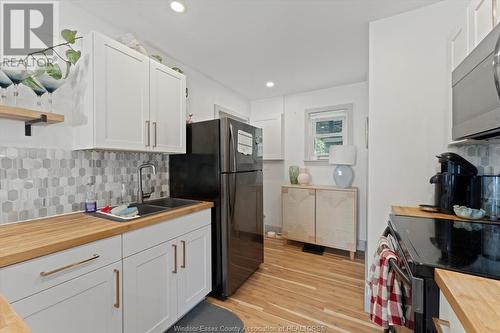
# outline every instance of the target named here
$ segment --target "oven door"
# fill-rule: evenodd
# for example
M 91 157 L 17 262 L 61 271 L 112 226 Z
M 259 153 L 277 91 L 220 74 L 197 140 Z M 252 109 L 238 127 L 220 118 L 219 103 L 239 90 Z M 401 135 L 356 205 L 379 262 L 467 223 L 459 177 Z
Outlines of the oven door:
M 435 329 L 432 317 L 439 317 L 439 290 L 436 284 L 432 278 L 417 277 L 413 275 L 409 262 L 411 259 L 400 236 L 389 220 L 389 224 L 384 233 L 385 236 L 391 234 L 397 242 L 395 246 L 396 253 L 405 267 L 404 271 L 400 269 L 397 265 L 392 266 L 396 273 L 404 283 L 411 285 L 412 295 L 412 310 L 414 313 L 414 333 L 434 333 Z

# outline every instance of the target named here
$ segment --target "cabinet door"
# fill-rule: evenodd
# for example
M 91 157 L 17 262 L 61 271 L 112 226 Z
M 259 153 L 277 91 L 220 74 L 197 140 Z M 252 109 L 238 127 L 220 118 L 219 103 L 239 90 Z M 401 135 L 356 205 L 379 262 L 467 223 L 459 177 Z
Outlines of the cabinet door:
M 494 0 L 473 0 L 469 6 L 469 15 L 471 32 L 471 36 L 472 48 L 476 47 L 493 28 L 494 24 L 493 9 Z
M 177 245 L 175 240 L 158 245 L 123 260 L 124 308 L 124 333 L 149 332 L 163 332 L 171 326 L 177 319 L 177 280 L 176 276 L 179 268 L 175 259 Z
M 285 238 L 309 243 L 315 243 L 316 239 L 315 234 L 315 189 L 290 188 L 284 187 L 282 188 L 283 230 L 283 235 Z
M 338 248 L 351 251 L 356 251 L 356 192 L 352 191 L 334 190 L 316 190 L 316 238 L 317 244 L 329 247 Z
M 469 53 L 468 36 L 469 31 L 468 30 L 467 13 L 463 13 L 460 24 L 455 30 L 452 35 L 450 42 L 450 46 L 451 66 L 453 70 L 462 62 Z
M 446 299 L 446 298 L 442 292 L 440 292 L 439 307 L 439 319 L 443 320 L 448 322 L 449 326 L 448 332 L 453 333 L 465 333 L 465 330 L 456 315 L 451 306 Z
M 146 150 L 148 146 L 149 118 L 149 58 L 110 38 L 94 33 L 94 83 L 95 144 L 97 148 L 136 150 Z
M 56 286 L 14 303 L 13 306 L 16 311 L 24 320 L 34 333 L 82 333 L 97 332 L 122 333 L 121 282 L 121 261 Z
M 178 286 L 178 316 L 181 317 L 202 300 L 211 290 L 211 227 L 207 226 L 189 233 L 178 238 L 178 261 L 179 265 Z
M 283 128 L 284 130 L 283 121 L 283 114 L 272 114 L 267 117 L 253 120 L 252 123 L 257 127 L 262 128 L 263 132 L 263 160 L 283 160 Z
M 155 61 L 151 61 L 150 70 L 150 81 L 151 97 L 150 101 L 151 105 L 151 141 L 153 149 L 158 152 L 177 153 L 185 153 L 186 123 L 186 98 L 185 94 L 186 88 L 186 81 L 185 76 Z

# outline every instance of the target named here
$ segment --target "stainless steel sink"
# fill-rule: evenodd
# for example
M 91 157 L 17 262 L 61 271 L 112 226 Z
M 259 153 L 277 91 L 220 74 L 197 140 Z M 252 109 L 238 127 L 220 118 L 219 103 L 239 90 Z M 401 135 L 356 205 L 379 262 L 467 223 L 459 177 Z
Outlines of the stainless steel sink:
M 138 216 L 134 218 L 121 218 L 118 216 L 113 216 L 105 214 L 99 212 L 93 213 L 100 217 L 119 222 L 131 221 L 139 218 L 156 214 L 172 210 L 186 206 L 193 205 L 199 203 L 199 201 L 183 199 L 173 198 L 162 198 L 148 201 L 143 203 L 138 203 L 130 204 L 129 207 L 136 207 L 138 210 Z
M 146 201 L 145 202 L 144 204 L 163 207 L 172 209 L 186 206 L 198 204 L 200 202 L 199 201 L 184 199 L 166 197 L 168 198 L 164 198 Z
M 138 215 L 143 216 L 145 216 L 163 212 L 171 209 L 169 207 L 165 207 L 148 204 L 142 204 L 136 203 L 138 204 L 132 204 L 128 206 L 131 207 L 136 207 L 138 210 Z

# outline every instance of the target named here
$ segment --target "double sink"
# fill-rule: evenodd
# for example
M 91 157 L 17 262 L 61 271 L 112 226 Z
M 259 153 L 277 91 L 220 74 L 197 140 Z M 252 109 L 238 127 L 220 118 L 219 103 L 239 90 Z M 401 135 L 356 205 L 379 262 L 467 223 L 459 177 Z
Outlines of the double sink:
M 166 198 L 156 199 L 139 203 L 130 204 L 129 207 L 136 207 L 138 210 L 138 214 L 137 218 L 148 216 L 161 213 L 179 208 L 197 204 L 200 202 L 198 201 L 185 199 L 173 198 L 168 197 Z M 97 212 L 97 215 L 105 218 L 117 221 L 124 221 L 118 217 L 107 215 Z M 134 220 L 136 218 L 126 219 L 129 221 Z

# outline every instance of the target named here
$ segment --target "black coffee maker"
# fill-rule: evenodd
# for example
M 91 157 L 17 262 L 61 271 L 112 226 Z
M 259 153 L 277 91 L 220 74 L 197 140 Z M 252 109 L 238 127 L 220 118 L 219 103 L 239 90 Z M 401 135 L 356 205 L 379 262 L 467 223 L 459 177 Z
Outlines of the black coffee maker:
M 430 183 L 435 185 L 435 205 L 442 213 L 454 213 L 453 208 L 454 205 L 459 205 L 477 209 L 481 208 L 481 180 L 477 175 L 478 171 L 476 167 L 460 156 L 454 153 L 446 152 L 436 156 L 441 164 L 441 171 L 435 175 L 430 179 Z

